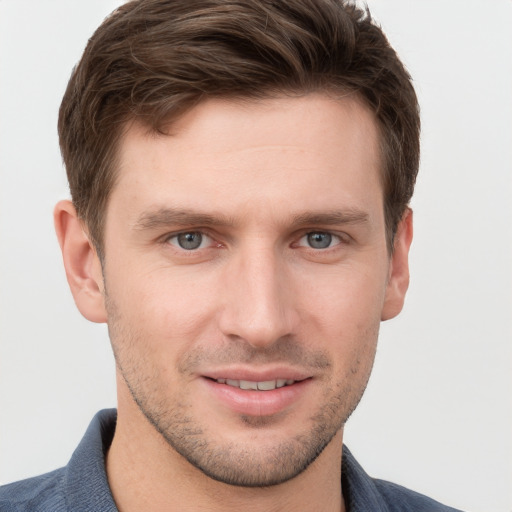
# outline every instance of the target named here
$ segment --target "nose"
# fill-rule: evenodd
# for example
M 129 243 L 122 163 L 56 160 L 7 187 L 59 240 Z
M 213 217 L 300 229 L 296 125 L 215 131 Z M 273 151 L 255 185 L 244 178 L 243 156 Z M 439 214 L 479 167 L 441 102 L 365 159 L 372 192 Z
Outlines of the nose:
M 286 263 L 281 260 L 275 250 L 271 248 L 242 252 L 226 267 L 222 304 L 219 326 L 225 337 L 243 340 L 255 348 L 264 348 L 283 338 L 293 334 L 297 324 L 298 316 L 294 308 L 294 291 L 293 280 L 286 268 Z

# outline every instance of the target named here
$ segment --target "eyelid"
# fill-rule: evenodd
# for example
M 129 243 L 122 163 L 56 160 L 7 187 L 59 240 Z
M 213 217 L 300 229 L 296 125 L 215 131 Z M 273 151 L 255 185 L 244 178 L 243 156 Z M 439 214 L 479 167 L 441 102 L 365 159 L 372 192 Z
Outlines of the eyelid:
M 351 239 L 350 235 L 344 232 L 340 232 L 323 229 L 307 229 L 306 231 L 302 231 L 299 237 L 297 242 L 293 245 L 306 248 L 315 251 L 327 251 L 333 249 L 342 244 L 346 244 L 350 243 Z M 310 235 L 315 233 L 322 234 L 326 234 L 330 235 L 333 239 L 337 239 L 338 241 L 328 247 L 324 248 L 316 248 L 312 247 L 306 243 L 299 243 L 303 240 Z
M 314 251 L 326 251 L 334 248 L 342 244 L 348 244 L 352 241 L 352 237 L 345 232 L 341 232 L 324 229 L 316 229 L 308 228 L 306 229 L 301 229 L 299 233 L 293 237 L 297 242 L 292 243 L 292 246 L 304 247 Z M 224 246 L 224 243 L 219 242 L 216 237 L 212 235 L 209 229 L 201 228 L 190 228 L 188 229 L 181 229 L 178 231 L 167 233 L 160 238 L 161 243 L 171 245 L 181 251 L 190 252 L 196 251 L 200 248 L 193 250 L 187 250 L 180 247 L 176 244 L 170 243 L 170 239 L 176 239 L 180 235 L 188 233 L 200 233 L 204 238 L 209 240 L 208 247 L 200 247 L 201 249 L 205 249 L 213 245 L 219 247 Z M 339 241 L 338 242 L 324 249 L 317 249 L 305 244 L 300 244 L 301 240 L 302 240 L 309 235 L 316 233 L 328 234 Z
M 190 253 L 197 251 L 201 249 L 206 249 L 214 244 L 215 240 L 212 235 L 205 230 L 200 228 L 192 228 L 190 229 L 182 229 L 178 231 L 165 234 L 165 235 L 160 238 L 161 243 L 165 244 L 170 245 L 177 250 Z M 178 245 L 177 240 L 180 235 L 189 234 L 196 233 L 201 235 L 202 237 L 201 245 L 198 248 L 189 250 L 183 248 Z M 176 243 L 171 242 L 174 240 Z

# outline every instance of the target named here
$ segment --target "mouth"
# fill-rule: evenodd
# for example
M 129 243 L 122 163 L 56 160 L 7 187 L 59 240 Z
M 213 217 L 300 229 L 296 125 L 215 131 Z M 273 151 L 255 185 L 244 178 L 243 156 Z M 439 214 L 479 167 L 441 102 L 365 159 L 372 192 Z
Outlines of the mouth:
M 281 388 L 295 384 L 297 382 L 301 382 L 291 379 L 278 379 L 262 381 L 257 381 L 241 380 L 218 378 L 220 379 L 214 379 L 217 383 L 222 384 L 243 390 L 271 391 L 276 389 Z
M 299 372 L 287 370 L 281 372 L 277 370 L 257 373 L 249 371 L 235 370 L 231 369 L 229 377 L 223 371 L 213 375 L 203 376 L 203 381 L 206 385 L 214 404 L 222 403 L 222 410 L 226 407 L 233 412 L 247 416 L 271 416 L 288 410 L 308 395 L 308 391 L 311 387 L 313 380 L 312 376 L 304 375 Z

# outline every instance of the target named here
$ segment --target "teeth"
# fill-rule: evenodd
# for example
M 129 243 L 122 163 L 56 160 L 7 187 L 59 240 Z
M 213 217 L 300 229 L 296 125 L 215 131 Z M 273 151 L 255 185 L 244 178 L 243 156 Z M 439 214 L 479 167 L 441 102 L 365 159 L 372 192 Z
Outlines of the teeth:
M 285 386 L 287 382 L 286 379 L 277 379 L 276 383 L 276 387 L 279 388 Z
M 256 382 L 247 381 L 243 380 L 241 380 L 240 379 L 239 384 L 240 389 L 247 390 L 257 390 L 258 388 L 258 383 Z
M 261 382 L 258 382 L 257 385 L 257 389 L 260 390 L 272 390 L 276 388 L 276 381 L 265 381 Z
M 243 390 L 264 390 L 262 391 L 272 390 L 293 384 L 295 381 L 292 379 L 281 379 L 266 381 L 257 382 L 253 381 L 226 379 L 222 378 L 217 380 L 218 383 L 225 384 L 233 387 L 237 387 Z

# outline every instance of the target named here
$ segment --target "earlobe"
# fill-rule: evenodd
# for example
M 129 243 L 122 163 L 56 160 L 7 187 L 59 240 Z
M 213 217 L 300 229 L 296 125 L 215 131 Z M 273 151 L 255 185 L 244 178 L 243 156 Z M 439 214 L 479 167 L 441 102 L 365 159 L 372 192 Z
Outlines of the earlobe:
M 403 215 L 396 232 L 395 236 L 393 253 L 390 260 L 389 276 L 386 291 L 384 304 L 381 317 L 383 321 L 393 318 L 399 314 L 403 307 L 405 297 L 409 284 L 409 268 L 408 257 L 413 235 L 413 216 L 411 208 L 407 208 Z
M 89 320 L 95 322 L 106 322 L 106 316 L 103 289 L 103 279 L 100 259 L 93 245 L 84 231 L 82 221 L 78 218 L 75 208 L 69 200 L 59 201 L 54 210 L 54 222 L 59 244 L 61 248 L 67 279 L 76 304 L 82 315 Z

